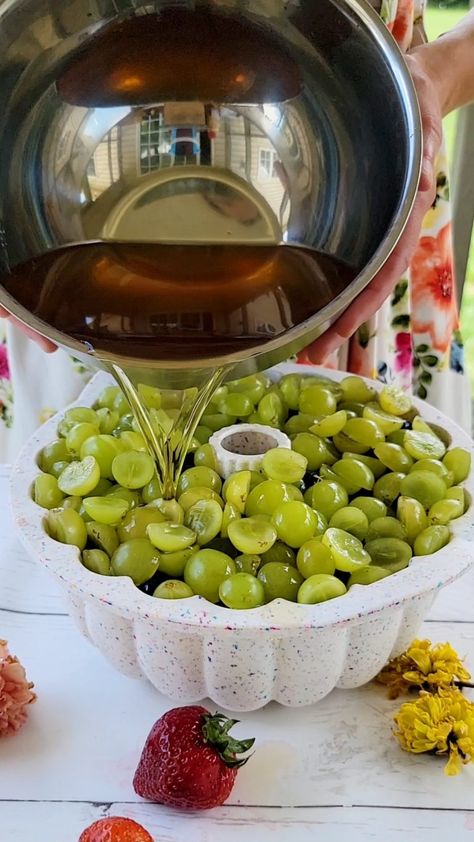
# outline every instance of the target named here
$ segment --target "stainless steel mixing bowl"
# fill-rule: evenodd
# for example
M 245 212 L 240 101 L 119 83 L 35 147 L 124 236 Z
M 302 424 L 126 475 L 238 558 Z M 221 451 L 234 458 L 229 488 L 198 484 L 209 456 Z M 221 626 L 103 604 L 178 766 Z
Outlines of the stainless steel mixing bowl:
M 415 197 L 420 170 L 421 132 L 416 96 L 405 62 L 390 34 L 365 0 L 155 0 L 3 0 L 0 4 L 0 204 L 2 273 L 52 248 L 94 240 L 182 243 L 289 244 L 325 252 L 356 267 L 357 278 L 313 317 L 259 346 L 205 362 L 207 366 L 238 363 L 232 377 L 266 368 L 290 356 L 321 334 L 366 286 L 387 259 L 401 235 Z M 192 359 L 142 361 L 124 356 L 117 360 L 132 375 L 165 387 L 195 384 L 202 374 Z M 71 340 L 42 322 L 2 288 L 0 300 L 16 316 L 90 364 L 102 364 L 83 343 Z M 155 48 L 168 75 L 161 95 L 140 59 Z M 113 58 L 108 47 L 127 30 L 120 62 Z M 196 51 L 195 73 L 189 73 L 189 49 Z

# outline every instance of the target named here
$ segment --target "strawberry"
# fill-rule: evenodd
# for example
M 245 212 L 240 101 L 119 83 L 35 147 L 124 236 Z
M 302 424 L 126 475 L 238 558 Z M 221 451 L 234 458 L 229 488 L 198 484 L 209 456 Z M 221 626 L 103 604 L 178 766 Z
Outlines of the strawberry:
M 246 763 L 248 758 L 237 758 L 238 753 L 246 752 L 254 745 L 254 739 L 238 741 L 229 735 L 229 731 L 237 722 L 217 713 L 213 715 L 201 706 L 190 706 L 171 710 L 155 723 L 147 739 L 133 782 L 136 793 L 142 797 L 174 807 L 194 810 L 209 809 L 223 804 L 229 796 L 233 788 L 238 769 Z
M 94 823 L 81 834 L 79 842 L 154 842 L 149 833 L 140 825 L 131 819 L 119 817 L 113 817 L 111 818 L 104 818 Z

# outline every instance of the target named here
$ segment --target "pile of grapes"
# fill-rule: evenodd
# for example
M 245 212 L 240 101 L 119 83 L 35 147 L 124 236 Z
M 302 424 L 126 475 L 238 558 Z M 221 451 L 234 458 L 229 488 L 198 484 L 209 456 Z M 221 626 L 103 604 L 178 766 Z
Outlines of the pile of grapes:
M 470 473 L 470 452 L 451 446 L 447 432 L 424 422 L 413 409 L 409 398 L 397 388 L 387 386 L 379 393 L 359 378 L 350 376 L 339 383 L 319 377 L 289 374 L 273 385 L 266 375 L 257 375 L 220 387 L 201 422 L 179 482 L 176 499 L 162 500 L 155 466 L 122 393 L 114 386 L 106 387 L 94 408 L 70 408 L 58 425 L 58 438 L 42 450 L 34 491 L 35 503 L 48 510 L 47 529 L 52 539 L 79 547 L 84 567 L 100 575 L 129 576 L 142 591 L 159 599 L 183 599 L 197 594 L 231 609 L 256 608 L 278 598 L 311 605 L 341 596 L 354 585 L 368 585 L 407 567 L 412 557 L 434 553 L 450 542 L 449 523 L 467 510 L 467 496 L 461 484 Z M 241 421 L 280 428 L 290 437 L 293 449 L 275 448 L 264 454 L 261 472 L 239 471 L 223 481 L 218 472 L 215 453 L 208 441 L 213 432 Z M 149 408 L 153 422 L 171 426 L 178 412 L 179 395 L 143 386 L 140 395 Z

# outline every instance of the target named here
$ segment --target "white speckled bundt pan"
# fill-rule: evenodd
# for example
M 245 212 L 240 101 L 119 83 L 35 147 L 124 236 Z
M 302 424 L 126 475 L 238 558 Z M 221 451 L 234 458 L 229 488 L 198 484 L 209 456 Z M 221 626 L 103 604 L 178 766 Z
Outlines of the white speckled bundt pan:
M 454 522 L 452 543 L 433 556 L 415 559 L 408 569 L 369 586 L 354 586 L 347 595 L 316 606 L 301 606 L 280 600 L 253 611 L 234 612 L 211 604 L 199 597 L 178 601 L 157 600 L 140 592 L 127 577 L 112 578 L 95 575 L 82 566 L 77 550 L 49 539 L 43 528 L 44 511 L 31 500 L 31 487 L 38 472 L 37 457 L 42 448 L 54 438 L 59 417 L 47 422 L 27 443 L 12 474 L 12 506 L 18 534 L 29 553 L 53 574 L 69 599 L 70 611 L 82 632 L 122 674 L 135 678 L 147 678 L 162 693 L 177 703 L 191 703 L 208 697 L 221 707 L 234 711 L 252 711 L 274 700 L 291 707 L 309 705 L 325 697 L 334 687 L 355 688 L 371 680 L 391 655 L 400 653 L 415 636 L 439 589 L 461 575 L 474 561 L 474 531 L 472 512 Z M 473 451 L 471 439 L 432 407 L 419 403 L 423 417 L 448 429 L 455 444 Z M 98 373 L 85 390 L 76 405 L 92 405 L 110 378 Z M 344 374 L 288 365 L 275 369 L 273 376 L 295 371 L 304 374 L 322 373 L 339 380 Z M 470 494 L 474 496 L 474 475 L 465 483 Z

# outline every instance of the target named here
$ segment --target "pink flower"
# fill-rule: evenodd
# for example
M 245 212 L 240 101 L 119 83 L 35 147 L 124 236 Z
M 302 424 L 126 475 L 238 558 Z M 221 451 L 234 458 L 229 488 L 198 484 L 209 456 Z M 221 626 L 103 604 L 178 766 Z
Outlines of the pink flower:
M 0 737 L 12 735 L 21 728 L 27 717 L 26 707 L 37 699 L 32 691 L 33 685 L 27 681 L 25 670 L 18 660 L 10 655 L 5 641 L 0 640 Z
M 402 332 L 397 334 L 395 338 L 395 351 L 396 353 L 395 368 L 397 372 L 406 372 L 411 370 L 412 364 L 412 339 L 411 334 Z
M 10 370 L 9 366 L 8 353 L 7 349 L 6 344 L 2 343 L 0 346 L 0 379 L 5 379 L 10 380 Z

